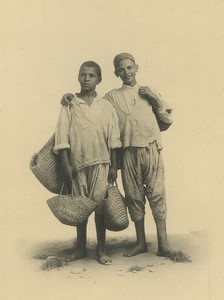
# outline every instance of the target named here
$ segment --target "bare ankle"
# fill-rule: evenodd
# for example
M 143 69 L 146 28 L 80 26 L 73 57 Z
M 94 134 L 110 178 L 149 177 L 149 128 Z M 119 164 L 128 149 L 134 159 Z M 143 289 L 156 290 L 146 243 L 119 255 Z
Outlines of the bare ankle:
M 134 256 L 142 253 L 146 253 L 148 251 L 146 243 L 142 243 L 144 244 L 136 244 L 136 246 L 132 249 L 129 251 L 124 253 L 123 256 L 128 257 Z

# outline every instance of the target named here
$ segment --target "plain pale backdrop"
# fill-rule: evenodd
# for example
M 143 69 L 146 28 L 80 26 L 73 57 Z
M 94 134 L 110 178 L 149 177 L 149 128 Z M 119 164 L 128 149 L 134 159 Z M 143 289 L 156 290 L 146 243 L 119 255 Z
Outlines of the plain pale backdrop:
M 66 0 L 44 1 L 6 1 L 2 0 L 0 4 L 1 60 L 1 107 L 0 111 L 1 123 L 1 225 L 2 241 L 8 253 L 9 241 L 19 238 L 64 238 L 73 236 L 73 230 L 57 223 L 44 202 L 52 195 L 42 187 L 29 170 L 29 162 L 33 153 L 38 151 L 53 133 L 60 109 L 59 101 L 64 93 L 78 91 L 77 75 L 80 64 L 86 60 L 94 60 L 102 66 L 103 80 L 96 90 L 102 95 L 113 88 L 121 85 L 120 80 L 114 76 L 112 60 L 117 53 L 130 52 L 134 55 L 139 66 L 138 82 L 158 90 L 162 95 L 174 108 L 174 123 L 168 131 L 162 134 L 164 148 L 163 153 L 165 162 L 168 210 L 168 233 L 199 231 L 204 231 L 208 234 L 211 259 L 212 287 L 214 295 L 218 297 L 217 284 L 223 280 L 218 267 L 222 246 L 221 235 L 223 212 L 223 128 L 222 124 L 224 111 L 223 94 L 224 13 L 224 2 L 215 0 L 181 1 L 174 0 L 104 1 L 95 0 L 79 1 Z M 156 231 L 148 209 L 147 232 Z

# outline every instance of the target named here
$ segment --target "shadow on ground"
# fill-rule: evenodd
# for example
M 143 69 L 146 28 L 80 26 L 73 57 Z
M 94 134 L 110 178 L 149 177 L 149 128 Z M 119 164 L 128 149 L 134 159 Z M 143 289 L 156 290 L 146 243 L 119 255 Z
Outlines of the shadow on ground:
M 193 261 L 197 261 L 202 260 L 207 256 L 206 235 L 202 232 L 191 232 L 188 234 L 182 234 L 170 235 L 169 239 L 169 243 L 170 247 L 176 251 L 181 251 L 185 253 L 192 258 Z M 29 250 L 29 254 L 32 258 L 37 259 L 44 260 L 50 256 L 56 256 L 60 254 L 60 256 L 65 256 L 69 254 L 75 250 L 76 240 L 68 239 L 70 240 L 64 240 L 44 241 L 38 242 L 31 246 Z M 107 249 L 109 254 L 112 258 L 122 256 L 125 251 L 132 248 L 135 244 L 135 236 L 123 236 L 121 237 L 109 237 L 107 240 Z M 95 249 L 96 247 L 96 241 L 93 239 L 89 239 L 87 245 L 87 258 L 84 258 L 89 260 L 96 259 Z M 147 245 L 149 254 L 155 256 L 157 251 L 157 240 L 155 235 L 152 235 Z M 146 255 L 145 253 L 140 255 Z

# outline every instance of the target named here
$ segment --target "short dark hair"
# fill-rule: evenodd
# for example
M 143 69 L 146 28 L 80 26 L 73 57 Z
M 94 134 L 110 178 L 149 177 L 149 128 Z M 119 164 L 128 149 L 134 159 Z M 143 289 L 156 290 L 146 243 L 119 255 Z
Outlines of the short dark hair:
M 99 64 L 95 63 L 97 62 L 91 61 L 86 61 L 80 66 L 79 73 L 81 69 L 81 68 L 85 66 L 89 67 L 93 67 L 96 71 L 98 77 L 102 79 L 102 72 L 100 67 Z

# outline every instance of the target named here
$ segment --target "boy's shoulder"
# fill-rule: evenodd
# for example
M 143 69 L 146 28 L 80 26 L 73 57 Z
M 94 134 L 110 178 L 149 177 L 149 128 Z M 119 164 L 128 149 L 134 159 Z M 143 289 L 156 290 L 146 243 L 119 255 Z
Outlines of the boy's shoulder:
M 122 87 L 118 88 L 115 88 L 106 93 L 105 98 L 109 100 L 112 100 L 115 96 L 116 98 L 117 93 L 118 95 L 119 93 L 122 89 Z
M 122 87 L 118 87 L 120 88 L 115 88 L 109 91 L 107 94 L 110 94 L 113 93 L 111 94 L 119 92 L 121 89 L 122 91 Z
M 104 102 L 104 106 L 106 110 L 106 111 L 111 112 L 115 111 L 114 110 L 114 107 L 112 103 L 111 104 L 111 100 L 107 97 L 103 98 Z
M 105 101 L 104 97 L 102 95 L 98 94 L 97 93 L 97 97 L 96 95 L 98 101 L 102 101 L 101 102 Z
M 100 95 L 97 94 L 97 100 L 100 104 L 102 106 L 108 110 L 108 109 L 112 110 L 113 109 L 113 105 L 109 102 L 111 101 L 107 101 L 109 100 L 106 96 L 106 94 L 104 97 Z

